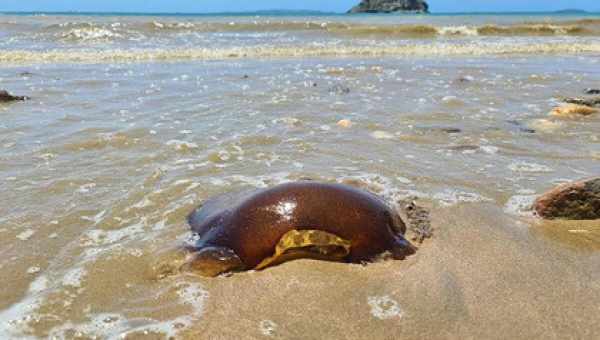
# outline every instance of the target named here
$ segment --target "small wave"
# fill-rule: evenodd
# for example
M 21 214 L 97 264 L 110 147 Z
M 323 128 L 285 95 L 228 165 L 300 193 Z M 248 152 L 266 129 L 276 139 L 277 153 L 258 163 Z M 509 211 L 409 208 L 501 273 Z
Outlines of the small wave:
M 106 23 L 70 22 L 50 25 L 43 28 L 43 34 L 48 32 L 65 39 L 71 39 L 81 41 L 86 41 L 102 39 L 151 37 L 158 34 L 162 35 L 166 34 L 187 32 L 192 33 L 263 32 L 289 32 L 308 31 L 339 35 L 420 38 L 443 36 L 576 36 L 600 35 L 600 23 L 594 20 L 567 22 L 546 23 L 542 22 L 522 23 L 507 25 L 488 24 L 480 26 L 476 25 L 459 25 L 441 26 L 426 24 L 371 24 L 324 21 L 314 21 L 264 20 L 250 21 L 210 22 L 192 21 L 164 21 L 132 22 L 122 23 L 118 22 Z
M 314 30 L 325 31 L 331 29 L 338 29 L 347 28 L 349 24 L 328 22 L 308 21 L 269 21 L 271 20 L 262 21 L 227 22 L 163 22 L 155 21 L 137 26 L 141 29 L 158 32 L 165 31 L 183 31 L 206 32 L 268 32 Z
M 355 35 L 378 35 L 391 36 L 414 37 L 453 36 L 563 36 L 592 35 L 600 35 L 600 30 L 595 29 L 584 25 L 544 24 L 526 24 L 510 25 L 504 26 L 491 24 L 482 26 L 469 26 L 465 25 L 453 26 L 407 25 L 389 25 L 367 26 L 356 25 L 343 27 L 335 27 L 327 30 L 338 33 L 345 33 Z
M 563 25 L 541 24 L 533 24 L 531 25 L 499 26 L 495 25 L 486 25 L 477 29 L 477 33 L 480 35 L 495 36 L 499 35 L 504 36 L 545 36 L 549 35 L 553 36 L 570 35 L 591 35 L 595 32 L 582 26 L 574 25 Z
M 379 45 L 371 46 L 326 44 L 305 46 L 265 46 L 251 47 L 171 49 L 116 49 L 96 50 L 92 49 L 72 50 L 67 51 L 58 49 L 43 51 L 17 50 L 8 50 L 0 51 L 0 63 L 71 63 L 124 62 L 141 62 L 191 60 L 215 60 L 253 58 L 334 57 L 377 57 L 394 56 L 403 57 L 452 56 L 465 56 L 508 55 L 559 54 L 600 53 L 600 42 L 580 43 L 539 43 L 515 44 L 501 43 L 437 44 L 412 44 L 396 46 L 383 46 Z
M 123 35 L 108 29 L 102 28 L 93 27 L 91 28 L 79 28 L 73 29 L 61 34 L 60 37 L 61 40 L 86 42 L 93 41 L 109 41 L 116 38 L 122 38 Z
M 51 37 L 50 39 L 65 42 L 70 42 L 74 43 L 81 42 L 101 42 L 105 43 L 117 40 L 139 40 L 145 36 L 143 33 L 135 29 L 130 29 L 126 27 L 130 26 L 117 22 L 104 24 L 81 22 L 67 22 L 65 23 L 55 24 L 45 27 L 38 37 L 46 38 Z

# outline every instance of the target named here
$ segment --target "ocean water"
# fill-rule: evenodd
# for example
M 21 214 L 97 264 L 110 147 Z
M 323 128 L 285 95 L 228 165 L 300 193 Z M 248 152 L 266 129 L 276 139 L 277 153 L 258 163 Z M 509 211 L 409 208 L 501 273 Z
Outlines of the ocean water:
M 32 99 L 0 106 L 0 338 L 262 338 L 393 338 L 428 334 L 430 338 L 493 337 L 597 338 L 600 286 L 597 226 L 553 226 L 559 236 L 533 221 L 528 207 L 536 196 L 559 183 L 600 174 L 600 114 L 565 119 L 548 115 L 564 96 L 581 96 L 585 88 L 600 88 L 600 14 L 334 15 L 272 13 L 216 15 L 25 14 L 0 13 L 0 88 Z M 353 184 L 378 193 L 394 204 L 398 199 L 416 196 L 434 209 L 436 237 L 410 260 L 359 266 L 299 261 L 262 272 L 243 273 L 226 278 L 207 279 L 184 273 L 161 279 L 151 270 L 157 261 L 169 261 L 169 250 L 191 237 L 184 218 L 194 207 L 213 195 L 306 178 Z M 482 322 L 492 325 L 489 330 L 476 326 Z

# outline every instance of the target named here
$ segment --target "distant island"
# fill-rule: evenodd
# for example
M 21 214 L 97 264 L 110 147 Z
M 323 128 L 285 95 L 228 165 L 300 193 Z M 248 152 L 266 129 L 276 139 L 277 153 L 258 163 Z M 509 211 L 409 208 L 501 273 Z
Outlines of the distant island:
M 561 14 L 583 14 L 588 13 L 587 11 L 579 9 L 562 9 L 564 10 L 559 10 L 554 12 L 554 13 Z
M 429 6 L 425 1 L 421 0 L 362 0 L 359 4 L 348 11 L 348 13 L 385 13 L 400 12 L 423 13 L 428 13 Z

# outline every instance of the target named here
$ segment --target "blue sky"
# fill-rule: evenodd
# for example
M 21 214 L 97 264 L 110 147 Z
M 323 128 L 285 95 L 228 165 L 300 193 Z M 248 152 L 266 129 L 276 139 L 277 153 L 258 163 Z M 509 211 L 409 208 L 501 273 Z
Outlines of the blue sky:
M 360 1 L 356 0 L 218 0 L 77 0 L 0 0 L 0 11 L 112 11 L 135 12 L 203 12 L 238 11 L 249 11 L 265 9 L 309 9 L 325 11 L 343 12 Z M 578 8 L 593 11 L 600 11 L 600 0 L 594 0 L 440 0 L 428 0 L 433 12 L 480 11 L 548 11 L 569 8 Z

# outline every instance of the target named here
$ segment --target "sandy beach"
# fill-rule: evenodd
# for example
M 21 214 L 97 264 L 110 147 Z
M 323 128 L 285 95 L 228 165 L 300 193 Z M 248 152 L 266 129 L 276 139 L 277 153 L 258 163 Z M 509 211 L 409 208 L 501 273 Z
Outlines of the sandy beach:
M 600 20 L 596 15 L 366 16 L 320 15 L 264 16 L 208 16 L 24 15 L 0 14 L 0 89 L 29 99 L 0 105 L 0 338 L 113 339 L 461 339 L 600 339 L 600 223 L 596 221 L 542 221 L 533 216 L 531 205 L 535 198 L 559 184 L 600 174 L 600 113 L 571 116 L 550 114 L 567 97 L 585 96 L 584 89 L 600 88 Z M 386 261 L 363 265 L 301 260 L 262 270 L 209 279 L 186 272 L 157 276 L 156 265 L 182 262 L 171 250 L 192 238 L 186 215 L 214 195 L 306 179 L 349 184 L 374 192 L 391 204 L 412 197 L 431 210 L 433 237 L 421 244 L 416 254 L 402 261 Z

